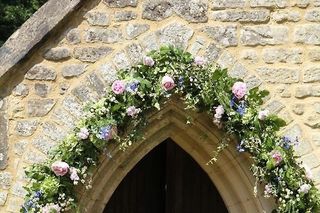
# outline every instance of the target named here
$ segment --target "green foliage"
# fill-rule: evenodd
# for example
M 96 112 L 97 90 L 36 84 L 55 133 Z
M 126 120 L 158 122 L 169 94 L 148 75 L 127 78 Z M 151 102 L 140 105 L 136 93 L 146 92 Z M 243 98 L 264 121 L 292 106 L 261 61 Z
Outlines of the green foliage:
M 44 4 L 47 0 L 1 0 L 0 3 L 0 18 L 1 16 L 0 23 L 0 46 L 6 41 L 8 37 L 22 25 L 40 6 Z
M 118 81 L 124 91 L 117 93 L 111 90 L 107 92 L 104 98 L 86 107 L 86 112 L 74 130 L 57 148 L 46 163 L 32 166 L 27 172 L 27 176 L 31 179 L 30 183 L 26 188 L 28 192 L 22 213 L 26 211 L 37 212 L 49 203 L 70 208 L 76 208 L 75 186 L 79 181 L 89 189 L 91 184 L 90 175 L 95 165 L 99 164 L 99 159 L 105 152 L 111 143 L 117 143 L 124 150 L 143 136 L 143 130 L 147 123 L 147 114 L 153 110 L 159 110 L 168 99 L 173 95 L 180 97 L 186 108 L 200 112 L 206 112 L 213 120 L 216 125 L 226 133 L 219 146 L 209 162 L 214 163 L 218 158 L 219 153 L 232 142 L 231 138 L 239 139 L 238 150 L 249 153 L 253 161 L 251 168 L 257 183 L 263 183 L 266 187 L 265 196 L 273 196 L 277 202 L 277 212 L 286 213 L 318 212 L 320 205 L 320 195 L 312 180 L 308 175 L 304 167 L 297 162 L 293 147 L 297 140 L 278 136 L 278 130 L 285 125 L 284 121 L 275 115 L 262 115 L 261 106 L 265 97 L 269 94 L 267 91 L 254 88 L 249 91 L 242 97 L 236 97 L 232 89 L 236 82 L 241 84 L 238 79 L 231 78 L 225 70 L 211 64 L 201 65 L 195 63 L 192 55 L 182 50 L 171 47 L 163 47 L 158 51 L 153 51 L 149 55 L 155 64 L 141 64 L 118 72 Z M 58 177 L 51 171 L 50 166 L 54 161 L 62 161 L 67 163 L 73 170 L 63 177 Z M 102 129 L 107 129 L 108 126 L 112 135 L 117 132 L 117 136 L 106 139 L 101 136 Z M 168 82 L 173 81 L 176 87 L 168 89 L 162 84 L 166 76 Z M 77 171 L 80 180 L 71 180 L 72 171 Z M 127 111 L 131 108 L 136 111 L 133 115 Z M 42 195 L 35 200 L 35 195 L 41 191 Z M 33 206 L 29 202 L 38 204 Z M 192 122 L 191 118 L 186 122 Z M 80 137 L 80 133 L 86 135 Z M 220 114 L 216 111 L 220 110 Z

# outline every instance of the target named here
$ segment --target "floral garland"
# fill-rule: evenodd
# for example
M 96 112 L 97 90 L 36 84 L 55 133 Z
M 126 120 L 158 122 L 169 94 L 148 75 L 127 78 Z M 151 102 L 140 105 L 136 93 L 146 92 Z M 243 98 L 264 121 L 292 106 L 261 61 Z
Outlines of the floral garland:
M 78 184 L 84 185 L 86 189 L 91 189 L 91 177 L 95 166 L 99 164 L 99 158 L 107 153 L 108 143 L 118 143 L 121 149 L 125 149 L 142 137 L 143 128 L 147 123 L 146 117 L 151 110 L 159 109 L 173 94 L 177 94 L 183 101 L 188 109 L 207 112 L 208 116 L 212 116 L 214 124 L 225 132 L 225 136 L 221 141 L 219 146 L 209 163 L 216 161 L 219 154 L 230 142 L 230 136 L 235 137 L 239 142 L 237 148 L 239 152 L 246 152 L 250 154 L 253 161 L 251 170 L 258 183 L 265 184 L 264 197 L 274 197 L 277 204 L 276 212 L 318 212 L 320 208 L 320 195 L 313 182 L 310 170 L 302 166 L 295 155 L 293 148 L 299 141 L 288 137 L 281 137 L 277 133 L 286 123 L 275 115 L 269 115 L 268 111 L 260 109 L 264 97 L 268 95 L 267 91 L 254 88 L 247 91 L 247 85 L 240 80 L 229 77 L 226 70 L 207 63 L 203 57 L 194 57 L 189 53 L 173 47 L 163 47 L 158 51 L 153 51 L 143 59 L 143 63 L 119 72 L 118 80 L 114 81 L 111 88 L 101 100 L 86 107 L 84 118 L 77 125 L 73 132 L 60 143 L 45 163 L 33 165 L 25 171 L 31 182 L 26 186 L 27 191 L 26 200 L 20 212 L 41 212 L 45 213 L 60 212 L 78 209 L 75 188 Z

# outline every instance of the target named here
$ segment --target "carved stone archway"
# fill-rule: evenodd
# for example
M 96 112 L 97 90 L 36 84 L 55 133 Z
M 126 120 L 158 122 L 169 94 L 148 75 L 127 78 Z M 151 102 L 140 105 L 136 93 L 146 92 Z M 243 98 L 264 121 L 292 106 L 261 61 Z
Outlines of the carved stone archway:
M 121 151 L 115 147 L 111 152 L 112 158 L 105 158 L 95 173 L 93 180 L 93 188 L 89 191 L 84 192 L 81 197 L 80 203 L 84 212 L 102 212 L 114 192 L 123 179 L 134 166 L 150 151 L 166 139 L 170 138 L 174 141 L 194 159 L 208 175 L 217 188 L 224 201 L 227 208 L 230 213 L 234 213 L 245 212 L 249 213 L 264 212 L 271 212 L 274 208 L 274 204 L 272 200 L 268 200 L 260 194 L 263 194 L 261 190 L 255 198 L 253 191 L 255 181 L 249 169 L 250 163 L 249 157 L 243 154 L 239 155 L 232 147 L 223 151 L 218 160 L 214 165 L 206 165 L 210 157 L 211 151 L 215 150 L 219 140 L 222 136 L 220 132 L 214 127 L 208 116 L 185 111 L 179 102 L 170 101 L 162 110 L 151 115 L 149 119 L 149 124 L 145 131 L 145 136 L 144 140 L 134 144 L 125 152 Z M 187 114 L 193 118 L 193 125 L 186 124 Z

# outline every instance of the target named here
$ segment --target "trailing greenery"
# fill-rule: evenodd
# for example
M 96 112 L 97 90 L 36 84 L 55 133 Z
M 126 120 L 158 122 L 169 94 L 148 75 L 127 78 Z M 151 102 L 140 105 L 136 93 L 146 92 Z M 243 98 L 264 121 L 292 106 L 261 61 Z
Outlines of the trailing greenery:
M 0 18 L 1 16 L 0 23 L 0 46 L 8 39 L 10 35 L 16 31 L 36 10 L 48 0 L 0 0 Z
M 86 107 L 85 114 L 72 133 L 66 138 L 60 144 L 45 163 L 32 165 L 26 172 L 31 181 L 26 188 L 28 192 L 25 203 L 20 212 L 61 212 L 70 209 L 77 210 L 77 199 L 75 195 L 75 188 L 77 184 L 84 185 L 87 189 L 91 188 L 91 173 L 93 168 L 99 164 L 99 159 L 107 153 L 108 144 L 117 142 L 123 151 L 143 136 L 143 130 L 148 121 L 146 117 L 150 111 L 160 109 L 167 100 L 174 94 L 179 97 L 185 103 L 186 109 L 206 113 L 213 118 L 213 124 L 227 133 L 209 163 L 214 163 L 218 158 L 219 153 L 231 142 L 230 138 L 236 138 L 239 143 L 237 148 L 239 152 L 246 152 L 250 154 L 253 162 L 251 168 L 252 172 L 258 183 L 265 185 L 264 196 L 276 198 L 277 207 L 275 211 L 293 213 L 319 212 L 320 202 L 319 192 L 314 185 L 310 172 L 299 163 L 293 148 L 299 140 L 292 138 L 279 136 L 278 130 L 286 124 L 283 120 L 274 115 L 269 115 L 267 111 L 260 108 L 263 103 L 263 98 L 268 95 L 267 91 L 254 88 L 247 91 L 246 86 L 241 80 L 229 77 L 226 70 L 205 62 L 201 57 L 194 57 L 189 53 L 173 47 L 163 47 L 158 51 L 154 51 L 144 58 L 143 63 L 119 72 L 118 78 L 109 89 L 104 98 Z

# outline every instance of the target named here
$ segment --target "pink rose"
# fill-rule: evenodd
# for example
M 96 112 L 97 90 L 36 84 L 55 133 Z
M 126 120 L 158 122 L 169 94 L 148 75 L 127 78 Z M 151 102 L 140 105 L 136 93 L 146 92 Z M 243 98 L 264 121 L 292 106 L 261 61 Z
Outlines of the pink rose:
M 201 66 L 205 64 L 206 62 L 204 58 L 199 56 L 197 56 L 194 58 L 194 62 L 197 66 Z
M 59 161 L 55 161 L 57 162 L 54 162 L 51 166 L 52 171 L 56 174 L 55 175 L 59 176 L 63 176 L 68 173 L 69 169 L 69 165 L 65 162 Z
M 79 177 L 77 173 L 77 172 L 76 168 L 72 167 L 70 169 L 70 179 L 73 181 L 79 181 L 80 178 Z
M 151 57 L 147 56 L 146 55 L 143 59 L 143 64 L 147 66 L 152 67 L 153 66 L 155 62 L 154 61 Z
M 279 165 L 282 161 L 283 159 L 281 154 L 280 151 L 276 150 L 274 150 L 271 152 L 271 156 L 273 160 L 274 160 L 276 165 Z
M 163 88 L 167 91 L 172 90 L 175 86 L 174 80 L 169 76 L 165 75 L 167 76 L 165 76 L 162 78 L 162 82 L 161 83 Z
M 112 87 L 112 91 L 116 94 L 122 94 L 125 90 L 125 83 L 121 80 L 117 80 L 113 82 Z
M 232 93 L 237 97 L 235 98 L 240 99 L 244 97 L 246 93 L 247 90 L 246 85 L 246 84 L 242 82 L 237 82 L 233 85 L 232 89 Z

